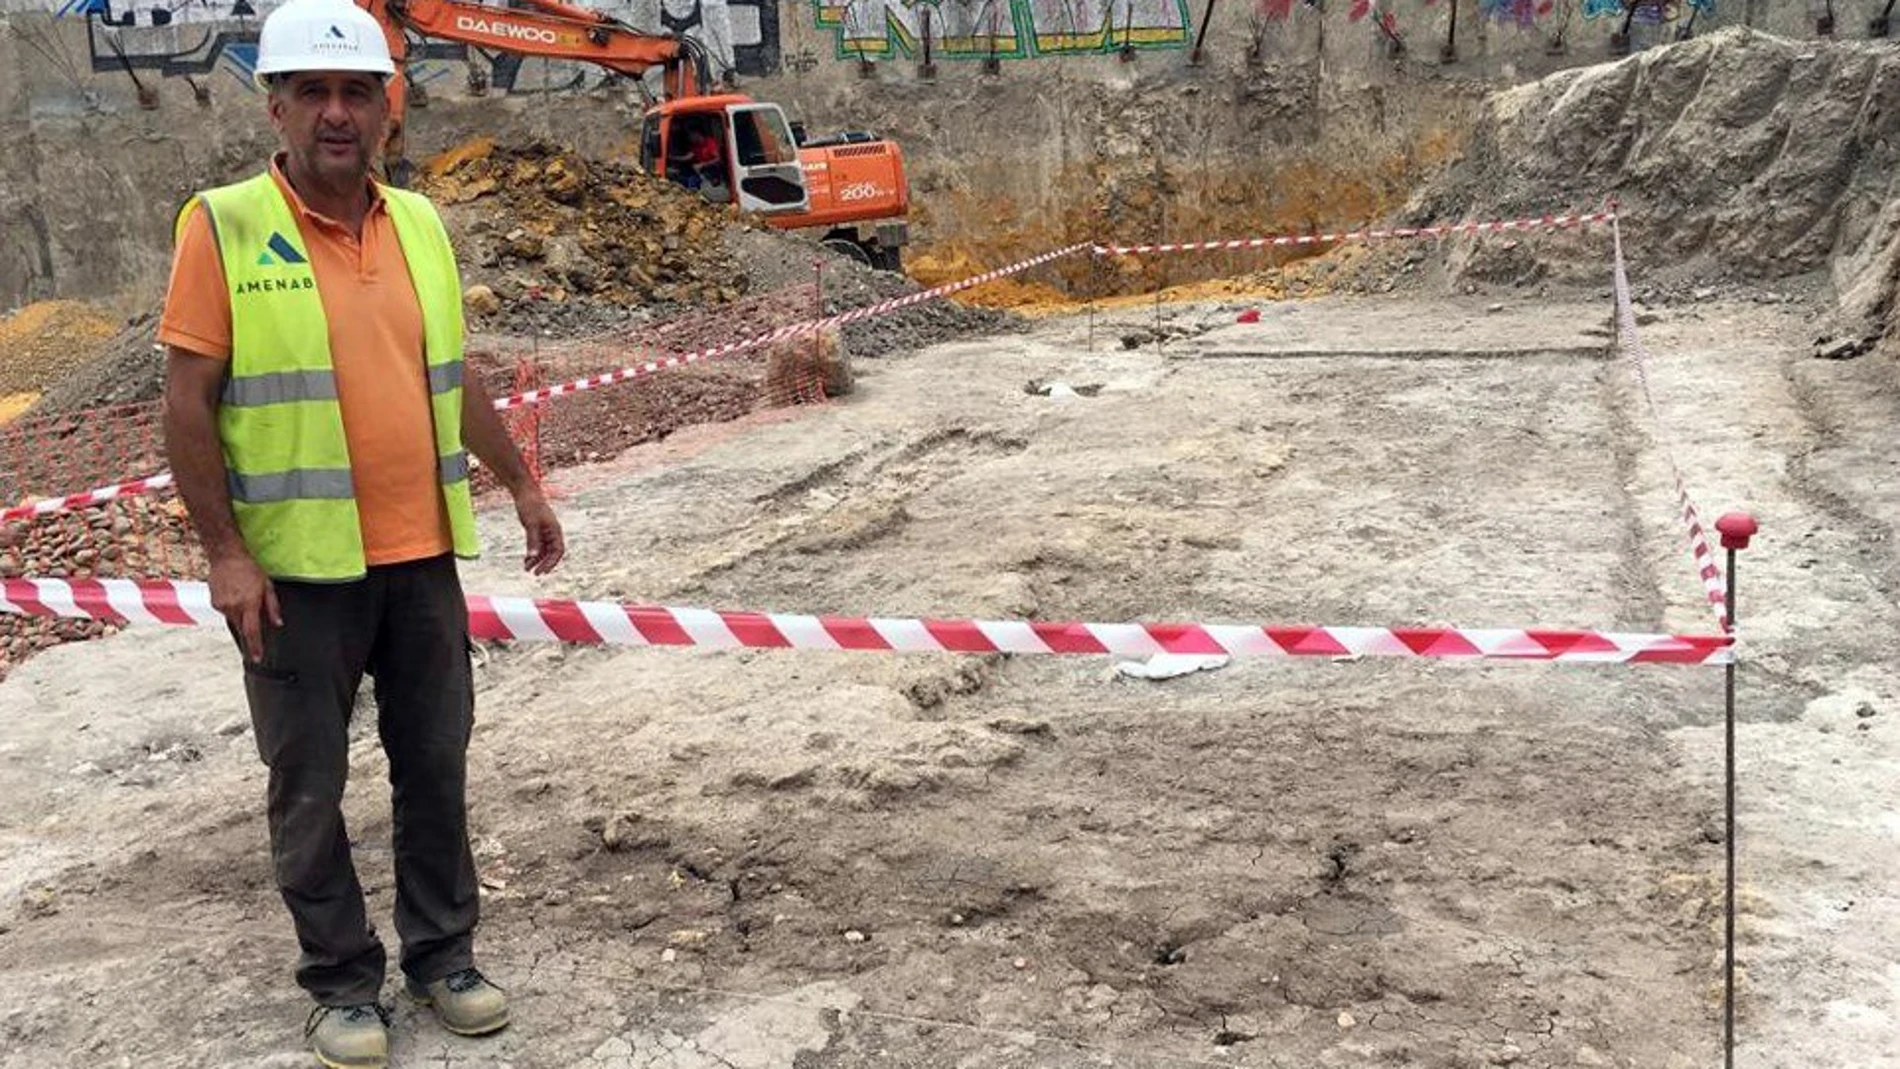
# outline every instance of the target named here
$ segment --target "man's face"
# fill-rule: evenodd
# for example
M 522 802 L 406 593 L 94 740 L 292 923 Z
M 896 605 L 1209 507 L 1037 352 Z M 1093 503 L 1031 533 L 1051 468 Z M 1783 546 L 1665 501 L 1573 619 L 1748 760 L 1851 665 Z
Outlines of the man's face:
M 382 81 L 373 74 L 361 72 L 295 72 L 276 83 L 269 96 L 269 113 L 294 167 L 332 184 L 343 185 L 365 181 L 382 141 L 388 117 L 388 101 Z

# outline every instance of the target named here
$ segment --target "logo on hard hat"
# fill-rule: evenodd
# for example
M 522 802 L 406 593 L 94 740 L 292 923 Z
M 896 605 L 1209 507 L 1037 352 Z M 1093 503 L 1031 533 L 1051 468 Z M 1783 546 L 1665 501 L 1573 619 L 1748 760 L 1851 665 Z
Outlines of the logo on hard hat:
M 356 27 L 346 28 L 334 23 L 312 43 L 312 50 L 318 53 L 355 52 L 359 51 Z

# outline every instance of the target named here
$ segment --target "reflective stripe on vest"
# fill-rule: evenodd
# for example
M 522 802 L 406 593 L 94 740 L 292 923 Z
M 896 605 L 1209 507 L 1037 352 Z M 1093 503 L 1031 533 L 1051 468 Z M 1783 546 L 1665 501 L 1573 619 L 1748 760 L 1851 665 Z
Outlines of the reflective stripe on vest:
M 249 407 L 307 401 L 336 401 L 338 396 L 334 373 L 328 370 L 263 373 L 242 378 L 230 377 L 226 379 L 222 396 L 222 404 Z
M 349 470 L 300 469 L 292 471 L 264 474 L 243 474 L 228 472 L 228 485 L 233 503 L 260 504 L 305 499 L 354 500 L 353 476 Z
M 245 543 L 266 573 L 276 578 L 333 581 L 359 578 L 367 568 L 329 343 L 328 324 L 293 211 L 269 173 L 200 194 L 194 202 L 207 213 L 221 255 L 232 313 L 233 352 L 218 414 L 232 504 Z M 381 191 L 422 312 L 426 376 L 440 482 L 455 553 L 472 558 L 478 550 L 461 430 L 463 325 L 459 277 L 446 234 L 432 205 L 419 195 L 383 187 Z
M 463 387 L 465 365 L 458 361 L 457 363 L 431 366 L 426 370 L 430 394 L 440 394 Z

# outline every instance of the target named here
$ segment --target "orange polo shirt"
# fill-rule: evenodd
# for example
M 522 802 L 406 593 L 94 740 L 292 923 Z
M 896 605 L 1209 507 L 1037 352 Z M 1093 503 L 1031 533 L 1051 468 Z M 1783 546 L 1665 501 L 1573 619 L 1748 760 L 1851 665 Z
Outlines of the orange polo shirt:
M 271 172 L 294 214 L 327 320 L 330 349 L 368 564 L 379 565 L 429 558 L 450 552 L 453 544 L 441 491 L 427 380 L 421 312 L 392 220 L 375 184 L 360 240 L 345 225 L 308 209 L 273 159 Z M 193 207 L 180 235 L 157 340 L 206 357 L 229 361 L 233 344 L 230 300 L 216 240 L 206 213 Z

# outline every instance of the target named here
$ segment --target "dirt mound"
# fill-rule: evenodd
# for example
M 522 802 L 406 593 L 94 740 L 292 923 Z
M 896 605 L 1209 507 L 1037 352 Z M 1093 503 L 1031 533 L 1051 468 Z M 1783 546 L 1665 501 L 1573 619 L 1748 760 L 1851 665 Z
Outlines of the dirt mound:
M 153 400 L 161 394 L 165 361 L 156 339 L 158 317 L 156 311 L 138 316 L 93 351 L 88 362 L 74 366 L 48 387 L 28 413 L 28 417 Z
M 0 395 L 41 391 L 99 356 L 103 342 L 115 333 L 114 322 L 79 301 L 47 301 L 28 305 L 0 319 Z
M 1900 55 L 1882 43 L 1797 41 L 1731 28 L 1703 38 L 1649 50 L 1620 62 L 1570 70 L 1487 98 L 1465 158 L 1412 203 L 1418 218 L 1538 213 L 1556 206 L 1587 208 L 1618 198 L 1631 250 L 1653 266 L 1674 265 L 1701 281 L 1787 277 L 1830 268 L 1848 315 L 1885 317 L 1891 303 L 1893 268 L 1900 251 L 1900 200 L 1894 200 L 1893 174 L 1900 161 L 1900 109 L 1884 106 L 1900 92 Z M 1458 269 L 1468 276 L 1520 282 L 1566 270 L 1564 242 L 1479 242 Z M 1590 279 L 1601 279 L 1600 255 L 1588 263 Z
M 876 270 L 819 245 L 810 235 L 762 229 L 689 191 L 639 172 L 628 163 L 589 158 L 545 143 L 506 148 L 484 137 L 431 160 L 416 185 L 440 205 L 463 267 L 472 328 L 494 337 L 575 338 L 606 336 L 699 309 L 728 307 L 745 294 L 767 295 L 822 278 L 825 310 L 835 312 L 915 292 L 918 284 L 902 275 Z M 44 414 L 154 399 L 163 387 L 163 361 L 155 341 L 156 314 L 141 316 L 115 335 L 111 324 L 72 302 L 55 302 L 23 310 L 0 324 L 0 395 L 46 389 L 29 414 Z M 982 332 L 1011 328 L 1016 316 L 934 300 L 845 327 L 842 341 L 852 354 L 874 357 Z M 7 376 L 14 367 L 59 367 L 43 377 Z M 745 335 L 737 324 L 732 335 L 703 339 L 708 344 Z M 63 364 L 47 360 L 65 353 L 79 354 Z
M 918 283 L 905 275 L 874 269 L 856 260 L 836 254 L 808 238 L 792 234 L 732 228 L 725 239 L 758 290 L 769 291 L 813 280 L 815 265 L 821 265 L 820 280 L 827 314 L 870 305 L 919 291 Z M 970 306 L 954 300 L 941 299 L 922 302 L 894 312 L 852 322 L 841 329 L 845 347 L 853 358 L 875 358 L 979 334 L 1019 330 L 1024 320 L 1012 313 L 992 308 Z
M 720 240 L 733 212 L 674 184 L 646 174 L 630 163 L 589 158 L 542 141 L 512 148 L 484 138 L 463 145 L 427 163 L 416 187 L 439 204 L 465 263 L 466 282 L 487 286 L 498 301 L 470 311 L 492 320 L 526 299 L 562 304 L 572 299 L 622 306 L 645 304 L 715 304 L 734 299 L 746 290 L 746 278 Z
M 820 245 L 808 235 L 756 228 L 727 207 L 710 204 L 693 192 L 641 172 L 631 163 L 591 158 L 543 142 L 512 148 L 483 138 L 465 144 L 429 162 L 417 187 L 440 203 L 473 291 L 470 313 L 477 325 L 500 332 L 574 336 L 618 330 L 651 313 L 721 305 L 748 293 L 762 293 L 809 282 L 820 264 L 828 306 L 833 312 L 916 291 L 916 284 L 902 275 L 878 271 Z M 1010 316 L 933 302 L 846 328 L 845 341 L 854 354 L 874 356 L 1008 325 Z

